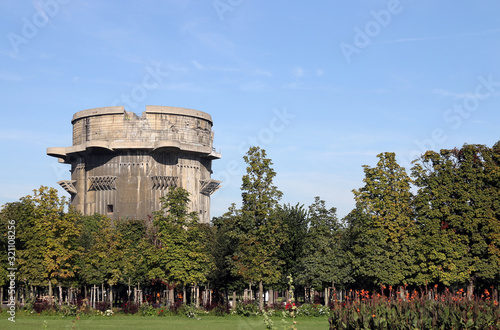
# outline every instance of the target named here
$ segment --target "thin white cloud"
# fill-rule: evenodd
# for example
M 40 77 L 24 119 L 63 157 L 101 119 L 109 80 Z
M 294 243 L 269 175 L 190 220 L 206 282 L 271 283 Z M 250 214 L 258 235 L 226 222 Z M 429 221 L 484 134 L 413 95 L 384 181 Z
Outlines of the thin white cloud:
M 200 87 L 187 82 L 183 82 L 179 83 L 175 83 L 163 84 L 161 85 L 156 89 L 161 90 L 167 91 L 188 92 L 208 92 L 211 90 Z
M 249 72 L 253 75 L 258 76 L 272 77 L 273 75 L 272 73 L 266 70 L 257 68 L 252 70 Z
M 299 82 L 294 81 L 280 86 L 284 89 L 303 90 L 329 91 L 327 92 L 340 93 L 344 91 L 337 88 L 326 85 L 308 84 L 307 83 Z
M 304 76 L 305 75 L 305 71 L 302 67 L 298 66 L 292 69 L 292 75 L 297 78 L 300 78 Z
M 2 55 L 11 59 L 20 61 L 25 60 L 25 59 L 17 54 L 12 50 L 8 51 L 0 51 L 0 55 Z
M 457 93 L 442 89 L 440 89 L 436 88 L 432 90 L 432 93 L 440 96 L 447 97 L 452 97 L 457 99 L 461 99 L 470 97 L 474 98 L 475 97 L 474 93 Z
M 194 37 L 200 42 L 209 48 L 216 52 L 229 57 L 233 57 L 235 47 L 234 43 L 220 34 L 211 32 L 202 32 L 200 33 L 193 33 L 193 37 Z
M 221 66 L 207 65 L 203 64 L 196 60 L 191 60 L 191 64 L 197 69 L 201 71 L 211 71 L 230 72 L 234 72 L 245 73 L 254 76 L 259 76 L 272 77 L 272 73 L 266 70 L 258 68 L 245 68 L 227 67 Z
M 433 37 L 424 37 L 408 38 L 404 38 L 391 40 L 387 40 L 380 42 L 381 44 L 388 43 L 397 43 L 408 42 L 425 41 L 438 40 L 455 38 L 459 38 L 484 35 L 495 33 L 499 33 L 500 29 L 493 29 L 491 30 L 487 30 L 478 32 L 464 33 L 453 35 Z
M 242 70 L 237 68 L 229 67 L 209 66 L 204 65 L 195 60 L 192 60 L 191 62 L 196 69 L 203 71 L 214 71 L 233 72 L 241 72 Z
M 282 86 L 285 89 L 306 89 L 303 83 L 295 82 L 291 82 L 293 83 L 289 83 Z
M 26 76 L 22 76 L 17 74 L 9 73 L 0 73 L 0 80 L 3 80 L 9 82 L 19 82 L 24 81 L 29 78 Z

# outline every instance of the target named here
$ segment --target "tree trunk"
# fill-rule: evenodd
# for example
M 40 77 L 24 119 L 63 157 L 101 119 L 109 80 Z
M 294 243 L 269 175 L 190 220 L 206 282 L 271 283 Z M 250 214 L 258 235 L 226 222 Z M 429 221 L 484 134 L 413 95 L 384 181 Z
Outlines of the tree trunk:
M 324 292 L 324 305 L 327 306 L 328 306 L 328 289 L 329 288 L 325 287 Z
M 22 291 L 21 298 L 21 303 L 24 307 L 25 301 L 25 288 L 23 285 L 22 288 L 21 293 Z
M 96 303 L 98 299 L 98 288 L 95 284 L 93 288 L 94 289 L 93 296 L 93 304 L 92 308 L 94 308 L 95 310 Z
M 183 304 L 185 305 L 187 300 L 185 299 L 187 299 L 186 294 L 186 288 L 187 287 L 183 286 Z
M 473 279 L 470 279 L 468 284 L 467 287 L 467 298 L 469 301 L 472 300 L 474 290 L 474 286 Z
M 260 281 L 259 282 L 259 309 L 261 312 L 264 308 L 263 299 L 263 284 L 262 280 Z
M 109 300 L 110 298 L 110 309 L 114 308 L 113 307 L 113 294 L 112 285 L 110 285 L 110 293 L 109 298 L 110 296 Z
M 48 284 L 49 294 L 48 292 L 49 297 L 49 301 L 52 305 L 53 300 L 52 299 L 52 285 L 50 279 L 49 280 Z
M 58 283 L 58 292 L 59 296 L 58 301 L 58 305 L 61 306 L 62 304 L 62 288 L 60 283 Z
M 102 283 L 101 288 L 102 286 L 101 293 L 101 302 L 105 302 L 104 295 L 105 294 L 104 291 L 105 293 L 104 288 L 104 283 Z
M 95 285 L 91 287 L 90 294 L 90 299 L 89 304 L 90 302 L 90 307 L 93 308 L 94 304 L 93 306 L 94 296 L 94 289 Z
M 232 303 L 233 301 L 232 309 L 235 310 L 236 310 L 236 291 L 233 291 L 233 296 Z
M 168 297 L 169 303 L 170 305 L 175 303 L 175 294 L 174 289 L 169 289 L 168 293 Z
M 128 280 L 128 289 L 127 293 L 128 301 L 130 301 L 131 290 L 130 283 L 130 277 Z
M 195 291 L 194 295 L 195 299 L 195 307 L 198 308 L 199 308 L 199 287 L 196 283 L 195 285 L 194 290 Z
M 401 285 L 399 288 L 400 294 L 400 298 L 402 301 L 406 301 L 406 298 L 403 287 Z

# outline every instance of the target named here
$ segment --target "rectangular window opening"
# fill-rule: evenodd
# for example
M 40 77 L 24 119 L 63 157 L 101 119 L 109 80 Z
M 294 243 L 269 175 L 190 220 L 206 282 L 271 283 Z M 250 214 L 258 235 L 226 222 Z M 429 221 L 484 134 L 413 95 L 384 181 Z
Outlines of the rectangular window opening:
M 113 205 L 114 204 L 108 204 L 107 207 L 107 213 L 113 213 L 114 210 Z

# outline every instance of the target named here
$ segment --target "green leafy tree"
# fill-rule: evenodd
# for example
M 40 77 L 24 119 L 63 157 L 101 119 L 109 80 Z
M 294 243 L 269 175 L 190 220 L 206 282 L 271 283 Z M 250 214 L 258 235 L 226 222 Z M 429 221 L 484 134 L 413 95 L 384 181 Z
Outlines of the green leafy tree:
M 147 236 L 145 222 L 142 220 L 125 220 L 116 222 L 116 227 L 119 233 L 121 250 L 123 254 L 122 266 L 123 265 L 122 279 L 121 283 L 127 285 L 136 285 L 142 283 L 147 283 L 149 267 L 149 259 L 154 253 L 154 247 L 149 240 Z
M 237 275 L 233 270 L 233 256 L 236 255 L 239 241 L 237 232 L 238 228 L 234 225 L 238 222 L 237 218 L 241 216 L 240 212 L 233 203 L 226 213 L 219 217 L 215 217 L 212 221 L 213 226 L 212 235 L 212 239 L 208 242 L 214 263 L 214 267 L 209 276 L 210 283 L 217 291 L 223 291 L 227 294 L 227 290 L 237 290 L 243 288 L 244 284 L 242 277 Z
M 159 239 L 161 244 L 157 250 L 155 263 L 157 266 L 149 272 L 150 278 L 159 278 L 172 282 L 179 283 L 185 286 L 189 284 L 195 285 L 206 282 L 208 274 L 213 266 L 213 262 L 208 251 L 208 247 L 204 243 L 205 230 L 198 222 L 198 218 L 195 212 L 189 212 L 188 208 L 189 198 L 189 192 L 181 187 L 169 189 L 166 196 L 161 199 L 164 209 L 156 214 L 154 223 L 158 230 Z
M 55 189 L 42 186 L 38 190 L 34 190 L 33 196 L 22 197 L 21 202 L 26 208 L 26 217 L 20 238 L 22 242 L 22 248 L 19 252 L 19 277 L 26 279 L 31 285 L 49 285 L 49 295 L 52 296 L 52 285 L 57 283 L 61 289 L 61 284 L 67 284 L 74 279 L 77 268 L 76 261 L 80 253 L 77 240 L 80 234 L 80 226 L 78 222 L 78 215 L 71 210 L 65 214 L 64 209 L 67 205 L 65 198 L 59 198 Z
M 239 244 L 238 253 L 233 257 L 236 274 L 251 282 L 259 283 L 259 308 L 263 310 L 263 284 L 274 284 L 281 278 L 280 269 L 279 249 L 284 239 L 280 231 L 281 225 L 280 217 L 276 216 L 275 211 L 282 194 L 272 182 L 277 173 L 271 167 L 272 163 L 271 159 L 267 158 L 266 152 L 258 147 L 251 147 L 244 158 L 247 165 L 247 172 L 242 179 L 242 213 L 238 224 Z
M 81 273 L 84 283 L 92 285 L 100 285 L 104 283 L 113 286 L 123 279 L 123 272 L 125 260 L 123 250 L 121 243 L 121 236 L 119 232 L 111 219 L 103 215 L 97 214 L 90 216 L 82 216 L 83 229 L 80 238 L 80 243 L 83 249 L 82 256 L 80 260 Z
M 349 269 L 342 243 L 343 229 L 337 218 L 335 208 L 326 209 L 325 201 L 316 196 L 314 203 L 309 208 L 308 216 L 309 226 L 304 243 L 304 253 L 300 260 L 301 268 L 301 272 L 298 277 L 298 280 L 308 286 L 320 290 L 335 284 L 342 286 L 348 282 L 348 273 Z
M 294 206 L 287 204 L 276 209 L 276 216 L 280 218 L 281 226 L 280 230 L 284 238 L 284 240 L 279 251 L 279 257 L 282 262 L 281 272 L 282 276 L 280 282 L 280 289 L 285 290 L 287 289 L 289 280 L 286 278 L 291 274 L 293 278 L 297 278 L 301 270 L 300 267 L 300 260 L 304 254 L 305 242 L 308 230 L 309 220 L 307 213 L 303 206 L 298 204 Z
M 478 279 L 494 283 L 500 272 L 499 253 L 499 236 L 500 232 L 499 213 L 499 172 L 498 151 L 481 145 L 464 145 L 461 149 L 443 150 L 439 152 L 429 151 L 416 161 L 412 171 L 416 184 L 419 188 L 416 200 L 417 219 L 422 231 L 419 247 L 419 259 L 420 267 L 419 282 L 440 282 L 446 285 L 457 283 L 467 283 L 469 296 L 472 295 L 474 285 Z
M 368 235 L 366 225 L 371 222 L 368 215 L 363 212 L 361 208 L 354 208 L 343 220 L 346 226 L 345 233 L 343 237 L 343 247 L 346 252 L 345 256 L 348 262 L 348 273 L 356 286 L 363 289 L 373 288 L 377 280 L 370 275 L 376 273 L 374 268 L 370 273 L 366 267 L 365 269 L 366 255 L 382 255 L 385 251 L 380 247 L 382 238 Z
M 410 189 L 411 180 L 406 173 L 405 169 L 397 164 L 394 153 L 382 153 L 377 156 L 379 160 L 376 167 L 364 166 L 365 176 L 364 180 L 365 186 L 354 192 L 357 208 L 362 214 L 355 223 L 360 226 L 357 231 L 356 245 L 351 248 L 355 258 L 359 259 L 356 275 L 377 285 L 383 284 L 394 285 L 412 282 L 416 272 L 416 264 L 414 251 L 415 247 L 415 242 L 418 232 L 413 216 L 412 201 L 412 195 Z
M 15 202 L 5 203 L 0 211 L 0 250 L 6 253 L 0 253 L 0 287 L 8 283 L 7 275 L 9 272 L 6 268 L 17 268 L 18 264 L 17 263 L 20 257 L 18 251 L 24 250 L 24 245 L 22 239 L 21 241 L 22 234 L 28 226 L 26 220 L 32 212 L 32 204 L 25 200 Z M 9 241 L 14 244 L 15 250 L 9 249 Z M 15 236 L 15 240 L 11 240 L 12 236 Z M 22 282 L 26 282 L 25 278 Z

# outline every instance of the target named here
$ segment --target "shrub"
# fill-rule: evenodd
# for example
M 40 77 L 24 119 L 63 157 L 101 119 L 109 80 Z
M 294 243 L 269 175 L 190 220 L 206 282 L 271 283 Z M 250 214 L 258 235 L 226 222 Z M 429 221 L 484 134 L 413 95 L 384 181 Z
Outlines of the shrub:
M 317 317 L 329 315 L 330 309 L 329 307 L 321 305 L 305 304 L 304 304 L 297 308 L 297 316 L 308 316 Z
M 79 311 L 79 309 L 77 305 L 63 305 L 59 308 L 59 312 L 63 314 L 63 316 L 76 316 Z
M 209 303 L 207 302 L 204 307 L 205 311 L 210 312 L 211 315 L 218 316 L 225 316 L 225 315 L 230 313 L 229 303 L 224 304 L 219 302 L 213 302 Z
M 142 316 L 157 316 L 157 310 L 155 307 L 148 303 L 143 303 L 139 308 L 139 314 Z
M 27 299 L 26 302 L 23 307 L 22 307 L 24 311 L 30 312 L 34 310 L 34 302 L 36 302 L 32 299 Z M 0 305 L 0 315 L 3 311 Z
M 109 302 L 96 302 L 95 305 L 95 309 L 101 312 L 104 312 L 109 309 L 110 305 Z
M 46 311 L 55 311 L 55 305 L 53 302 L 52 305 L 49 301 L 45 300 L 42 300 L 44 301 L 39 301 L 34 303 L 33 306 L 34 311 L 39 314 Z
M 157 316 L 163 317 L 164 316 L 169 316 L 173 315 L 173 313 L 170 309 L 164 308 L 157 310 Z
M 274 310 L 276 312 L 280 312 L 285 310 L 285 305 L 281 302 L 275 302 L 277 303 L 270 304 L 265 306 L 265 309 L 268 310 Z
M 182 305 L 182 303 L 179 299 L 178 301 L 176 301 L 172 304 L 169 307 L 170 312 L 174 315 L 177 315 L 179 311 L 179 309 Z
M 235 311 L 233 313 L 237 315 L 244 316 L 254 316 L 259 315 L 259 310 L 256 302 L 252 300 L 246 300 L 241 303 L 237 303 Z
M 199 317 L 198 317 L 201 311 L 194 305 L 183 305 L 178 309 L 178 313 L 181 314 L 183 314 L 188 317 L 190 318 L 194 318 L 199 319 Z
M 425 329 L 473 329 L 500 329 L 500 307 L 497 301 L 473 299 L 469 301 L 461 294 L 453 295 L 447 291 L 443 296 L 436 295 L 433 300 L 425 296 L 407 295 L 406 300 L 398 298 L 394 299 L 381 296 L 367 296 L 362 299 L 334 304 L 329 321 L 331 329 L 377 329 L 381 328 L 400 329 L 406 328 Z
M 79 297 L 77 299 L 77 305 L 78 307 L 87 306 L 88 304 L 88 299 Z
M 219 305 L 217 302 L 211 301 L 213 302 L 208 302 L 204 305 L 204 309 L 207 311 L 211 311 Z
M 123 305 L 122 309 L 123 313 L 128 314 L 136 314 L 139 310 L 139 305 L 133 302 L 129 301 Z
M 211 314 L 215 316 L 224 316 L 230 313 L 230 309 L 228 304 L 218 304 L 211 310 Z

